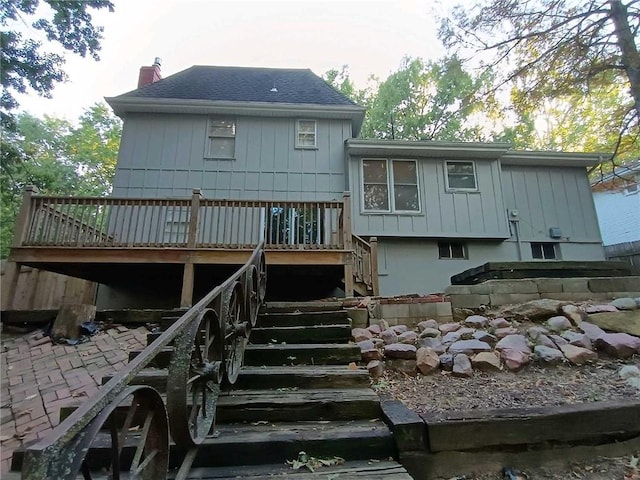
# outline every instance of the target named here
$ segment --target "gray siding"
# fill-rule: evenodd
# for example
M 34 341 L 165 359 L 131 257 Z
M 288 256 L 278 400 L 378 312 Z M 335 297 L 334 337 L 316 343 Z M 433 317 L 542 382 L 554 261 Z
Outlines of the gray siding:
M 553 167 L 525 167 L 504 165 L 502 174 L 504 186 L 505 204 L 508 210 L 516 209 L 518 213 L 520 238 L 524 241 L 557 241 L 550 238 L 549 227 L 560 227 L 562 234 L 561 242 L 594 242 L 600 244 L 601 240 L 594 204 L 585 168 Z
M 204 155 L 207 130 L 207 115 L 130 114 L 125 119 L 113 192 L 115 196 L 136 197 L 189 197 L 193 188 L 201 188 L 206 198 L 281 200 L 327 200 L 340 199 L 346 187 L 344 160 L 344 140 L 352 135 L 350 120 L 317 120 L 317 149 L 305 150 L 294 148 L 296 118 L 237 117 L 235 160 L 206 159 Z
M 417 168 L 421 209 L 419 213 L 412 214 L 380 213 L 367 213 L 363 212 L 361 157 L 352 157 L 349 161 L 349 177 L 350 189 L 353 193 L 353 212 L 354 232 L 361 235 L 417 237 L 472 238 L 509 238 L 509 233 L 500 177 L 500 169 L 498 161 L 475 161 L 478 192 L 447 192 L 445 184 L 444 160 L 427 158 L 410 158 L 418 161 Z

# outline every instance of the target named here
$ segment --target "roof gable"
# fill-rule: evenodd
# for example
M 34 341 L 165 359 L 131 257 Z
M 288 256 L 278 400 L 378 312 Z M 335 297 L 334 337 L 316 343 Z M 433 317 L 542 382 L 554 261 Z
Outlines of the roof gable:
M 354 102 L 335 90 L 322 79 L 308 69 L 285 69 L 217 66 L 194 66 L 167 77 L 157 82 L 118 96 L 114 99 L 144 98 L 155 99 L 171 99 L 240 102 L 247 102 L 347 106 L 357 106 Z

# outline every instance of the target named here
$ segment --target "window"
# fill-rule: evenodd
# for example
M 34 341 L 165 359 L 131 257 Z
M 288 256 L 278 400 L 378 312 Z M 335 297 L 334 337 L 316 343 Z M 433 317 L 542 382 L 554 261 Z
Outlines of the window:
M 473 190 L 477 190 L 477 186 L 474 162 L 466 161 L 446 161 L 446 186 L 447 190 L 464 190 L 468 191 Z
M 235 158 L 235 146 L 236 124 L 235 120 L 231 119 L 209 118 L 208 131 L 206 150 L 206 158 L 212 158 L 231 159 Z
M 296 148 L 316 148 L 316 120 L 298 120 L 296 124 Z
M 556 244 L 548 242 L 540 242 L 538 243 L 531 243 L 532 257 L 535 259 L 557 259 L 556 250 Z
M 465 244 L 461 242 L 451 242 L 444 241 L 438 242 L 439 258 L 442 259 L 467 259 L 467 249 Z
M 415 212 L 420 210 L 417 176 L 417 161 L 411 160 L 362 159 L 363 175 L 363 207 L 365 211 L 378 211 Z

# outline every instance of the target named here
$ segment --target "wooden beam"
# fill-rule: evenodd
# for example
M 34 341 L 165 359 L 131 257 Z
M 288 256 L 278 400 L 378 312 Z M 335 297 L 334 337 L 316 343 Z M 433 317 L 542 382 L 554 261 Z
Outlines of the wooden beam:
M 370 256 L 371 260 L 371 279 L 372 285 L 373 295 L 376 296 L 380 295 L 379 285 L 378 266 L 378 246 L 377 237 L 371 237 L 370 240 L 371 252 Z
M 186 262 L 184 266 L 183 280 L 182 287 L 180 307 L 183 308 L 192 306 L 193 302 L 194 274 L 194 264 L 190 262 Z
M 354 287 L 353 248 L 353 243 L 351 223 L 351 197 L 350 192 L 344 192 L 343 197 L 342 228 L 344 249 L 350 253 L 348 260 L 344 265 L 344 274 L 345 296 L 351 298 L 354 294 Z

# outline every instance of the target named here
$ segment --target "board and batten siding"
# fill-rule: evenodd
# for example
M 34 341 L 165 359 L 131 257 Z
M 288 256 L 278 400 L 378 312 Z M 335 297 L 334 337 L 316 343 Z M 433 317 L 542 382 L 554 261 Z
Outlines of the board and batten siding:
M 408 158 L 389 157 L 389 159 L 416 160 L 418 177 L 420 204 L 420 212 L 410 213 L 370 213 L 364 211 L 362 192 L 362 158 L 375 159 L 383 157 L 356 157 L 352 156 L 349 161 L 349 175 L 350 189 L 353 194 L 353 231 L 359 235 L 366 236 L 465 238 L 484 238 L 505 239 L 510 236 L 503 199 L 500 170 L 498 160 L 474 160 L 478 190 L 473 192 L 447 191 L 445 181 L 445 159 L 406 157 Z
M 577 243 L 602 243 L 592 195 L 585 168 L 559 167 L 543 167 L 503 165 L 502 172 L 506 209 L 518 211 L 520 241 L 557 241 Z M 549 231 L 550 227 L 558 227 L 561 231 L 561 239 L 550 239 Z
M 344 141 L 352 135 L 350 120 L 317 119 L 317 149 L 295 149 L 295 132 L 296 118 L 236 117 L 235 159 L 205 159 L 208 115 L 164 114 L 139 114 L 126 115 L 113 190 L 114 196 L 168 198 L 189 196 L 193 188 L 200 188 L 204 197 L 222 199 L 324 201 L 341 199 L 346 186 L 344 160 Z

